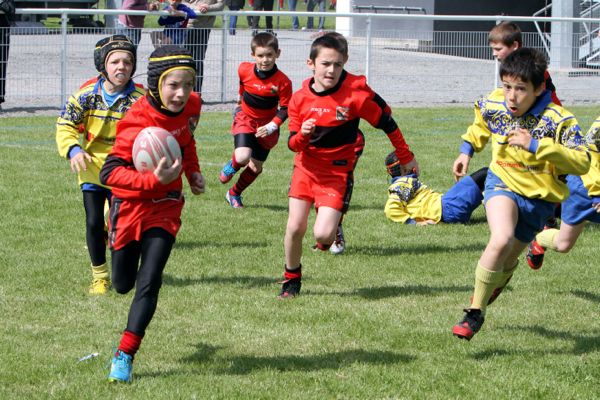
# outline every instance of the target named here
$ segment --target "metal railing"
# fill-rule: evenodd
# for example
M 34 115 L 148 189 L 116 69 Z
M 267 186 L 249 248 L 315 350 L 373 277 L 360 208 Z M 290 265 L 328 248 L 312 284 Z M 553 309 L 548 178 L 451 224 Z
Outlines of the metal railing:
M 239 28 L 236 36 L 227 35 L 228 18 L 233 15 L 244 17 L 250 15 L 306 18 L 323 16 L 329 20 L 336 19 L 339 32 L 347 36 L 350 46 L 350 58 L 346 68 L 353 73 L 366 75 L 370 85 L 392 105 L 421 105 L 466 104 L 487 93 L 497 85 L 495 67 L 487 42 L 487 32 L 442 32 L 431 29 L 418 32 L 403 27 L 404 21 L 436 21 L 440 20 L 485 21 L 511 20 L 517 22 L 533 21 L 578 24 L 585 22 L 599 23 L 598 19 L 574 18 L 484 16 L 461 16 L 353 13 L 223 11 L 215 14 L 223 18 L 223 28 L 214 28 L 211 34 L 205 64 L 205 74 L 202 94 L 205 101 L 214 103 L 233 102 L 237 96 L 237 67 L 241 61 L 249 61 L 251 30 Z M 107 15 L 130 14 L 156 18 L 167 13 L 158 12 L 83 9 L 18 9 L 19 13 L 60 15 L 60 28 L 53 29 L 12 28 L 5 108 L 34 107 L 60 107 L 81 84 L 96 74 L 92 55 L 95 41 L 116 31 L 109 28 L 72 28 L 68 26 L 69 15 Z M 291 78 L 295 89 L 311 74 L 305 63 L 311 44 L 318 32 L 287 30 L 279 30 L 277 33 L 282 53 L 277 66 Z M 594 69 L 585 74 L 571 74 L 571 70 L 550 69 L 559 94 L 565 103 L 600 103 L 600 97 Z M 153 49 L 149 35 L 154 29 L 144 29 L 138 52 L 138 61 L 136 81 L 144 84 L 148 56 Z M 525 33 L 525 46 L 546 50 L 540 36 L 534 33 Z M 372 23 L 380 18 L 391 18 L 397 21 L 393 30 L 377 30 Z M 366 19 L 365 29 L 352 31 L 340 20 L 360 18 Z

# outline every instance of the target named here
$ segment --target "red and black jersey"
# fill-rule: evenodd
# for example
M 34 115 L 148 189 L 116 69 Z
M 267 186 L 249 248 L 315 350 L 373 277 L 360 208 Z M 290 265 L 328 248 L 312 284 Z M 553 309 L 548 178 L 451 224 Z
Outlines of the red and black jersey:
M 243 62 L 239 66 L 238 71 L 240 82 L 239 94 L 242 101 L 241 104 L 242 110 L 245 114 L 254 119 L 261 120 L 270 119 L 279 126 L 288 118 L 288 106 L 292 93 L 292 84 L 290 80 L 283 72 L 279 71 L 276 65 L 269 71 L 258 71 L 255 63 Z
M 167 130 L 174 135 L 180 145 L 182 153 L 183 172 L 189 180 L 192 174 L 200 171 L 193 132 L 198 122 L 201 108 L 201 101 L 198 94 L 192 93 L 184 109 L 179 113 L 175 114 L 164 110 L 160 111 L 151 104 L 152 100 L 147 95 L 138 100 L 130 109 L 123 119 L 117 125 L 116 141 L 100 173 L 100 181 L 104 184 L 112 187 L 113 194 L 119 199 L 161 199 L 173 196 L 182 191 L 181 173 L 179 178 L 167 185 L 161 184 L 153 173 L 141 173 L 136 170 L 133 163 L 132 150 L 134 141 L 141 130 L 147 127 L 160 127 Z
M 544 74 L 544 78 L 546 87 L 546 90 L 550 91 L 551 93 L 552 102 L 557 105 L 562 106 L 562 104 L 558 98 L 556 93 L 556 89 L 553 83 L 550 75 L 548 70 L 546 70 Z
M 290 135 L 287 146 L 292 150 L 299 153 L 295 160 L 295 165 L 309 169 L 336 168 L 343 170 L 352 170 L 356 155 L 355 150 L 360 119 L 364 119 L 373 126 L 383 130 L 391 141 L 402 164 L 410 162 L 414 157 L 404 139 L 402 134 L 392 116 L 389 106 L 367 85 L 365 76 L 357 76 L 343 71 L 337 86 L 323 92 L 315 92 L 312 88 L 313 78 L 304 82 L 301 89 L 294 93 L 290 102 L 289 111 L 290 120 L 289 125 Z M 314 118 L 316 127 L 314 134 L 310 136 L 303 136 L 300 132 L 302 122 Z

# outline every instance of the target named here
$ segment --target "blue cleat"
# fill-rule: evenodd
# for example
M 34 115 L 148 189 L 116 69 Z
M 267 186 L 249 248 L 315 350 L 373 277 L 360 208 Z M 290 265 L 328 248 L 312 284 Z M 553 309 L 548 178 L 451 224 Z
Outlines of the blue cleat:
M 243 208 L 242 197 L 241 195 L 237 196 L 231 194 L 228 190 L 225 196 L 226 200 L 232 208 Z
M 130 355 L 121 351 L 122 350 L 117 350 L 112 359 L 110 372 L 107 379 L 111 382 L 127 383 L 131 383 L 132 379 L 132 365 L 133 357 Z
M 236 173 L 237 171 L 233 168 L 231 159 L 224 166 L 221 171 L 220 174 L 219 179 L 222 184 L 229 182 Z

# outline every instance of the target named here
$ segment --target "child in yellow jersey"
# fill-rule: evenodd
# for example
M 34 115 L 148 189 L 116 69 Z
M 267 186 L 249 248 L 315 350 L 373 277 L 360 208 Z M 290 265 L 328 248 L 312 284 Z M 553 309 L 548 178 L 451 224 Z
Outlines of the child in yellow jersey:
M 583 175 L 590 169 L 590 159 L 576 119 L 571 113 L 551 101 L 551 93 L 544 88 L 544 74 L 548 65 L 543 56 L 533 49 L 521 48 L 506 57 L 500 67 L 500 76 L 504 86 L 475 104 L 475 120 L 462 137 L 464 141 L 459 155 L 452 168 L 457 179 L 465 176 L 473 153 L 481 151 L 490 140 L 492 144 L 492 158 L 485 184 L 484 201 L 488 223 L 491 235 L 487 246 L 479 260 L 475 275 L 476 279 L 471 305 L 465 311 L 465 317 L 451 330 L 456 337 L 469 340 L 481 329 L 487 305 L 496 299 L 511 278 L 518 263 L 518 257 L 553 214 L 554 203 L 563 202 L 570 192 L 561 177 L 568 174 Z
M 488 168 L 483 168 L 457 182 L 449 191 L 444 194 L 434 191 L 421 182 L 415 174 L 402 175 L 399 163 L 394 151 L 386 156 L 386 167 L 388 174 L 392 177 L 392 181 L 388 188 L 388 198 L 384 210 L 386 217 L 392 221 L 406 224 L 427 225 L 437 224 L 441 222 L 448 223 L 467 223 L 473 211 L 482 204 L 484 186 Z
M 598 150 L 600 143 L 600 116 L 592 125 L 585 138 L 591 157 L 591 167 L 588 173 L 582 176 L 569 175 L 565 178 L 571 195 L 562 203 L 561 212 L 561 222 L 560 229 L 547 229 L 539 233 L 529 246 L 527 254 L 528 265 L 533 269 L 540 269 L 543 263 L 545 250 L 550 249 L 562 253 L 567 253 L 572 249 L 583 230 L 587 222 L 600 223 L 600 155 Z
M 104 210 L 106 201 L 111 198 L 111 190 L 99 182 L 99 172 L 114 144 L 116 135 L 116 125 L 137 99 L 144 95 L 144 90 L 136 86 L 132 79 L 136 64 L 136 47 L 125 35 L 113 35 L 97 42 L 94 52 L 95 66 L 99 73 L 99 78 L 88 81 L 68 99 L 56 123 L 56 141 L 60 155 L 68 160 L 72 171 L 78 174 L 78 182 L 81 188 L 86 216 L 86 242 L 91 261 L 92 275 L 92 283 L 89 289 L 90 294 L 104 294 L 109 290 L 110 284 L 108 268 L 106 262 L 106 249 L 104 225 Z

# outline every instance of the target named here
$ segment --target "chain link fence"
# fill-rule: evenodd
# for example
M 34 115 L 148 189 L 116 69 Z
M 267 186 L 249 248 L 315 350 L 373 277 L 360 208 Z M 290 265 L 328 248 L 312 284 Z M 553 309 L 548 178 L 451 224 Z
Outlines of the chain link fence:
M 369 85 L 392 105 L 429 106 L 472 103 L 475 99 L 488 93 L 497 85 L 496 64 L 487 45 L 487 32 L 430 32 L 403 30 L 400 18 L 397 29 L 376 31 L 370 28 L 370 19 L 391 17 L 374 14 L 345 14 L 344 18 L 369 18 L 365 29 L 346 32 L 350 47 L 350 57 L 346 69 L 352 73 L 368 75 Z M 97 40 L 116 32 L 110 28 L 67 28 L 66 15 L 75 11 L 43 9 L 46 14 L 56 13 L 63 16 L 63 27 L 55 29 L 23 27 L 12 27 L 8 64 L 6 101 L 3 105 L 3 110 L 54 109 L 61 108 L 68 96 L 84 82 L 97 74 L 93 62 L 93 49 Z M 240 62 L 250 60 L 251 30 L 238 28 L 236 35 L 229 35 L 227 29 L 213 28 L 205 60 L 205 72 L 202 96 L 206 103 L 224 103 L 236 101 L 238 88 L 237 68 Z M 555 70 L 551 72 L 559 97 L 566 104 L 600 104 L 600 93 L 598 89 L 598 69 L 581 63 L 574 54 L 573 68 Z M 282 52 L 277 66 L 291 78 L 294 88 L 299 88 L 302 81 L 311 75 L 306 63 L 311 43 L 319 32 L 313 31 L 280 29 L 276 31 Z M 147 58 L 153 50 L 151 34 L 156 29 L 144 29 L 138 49 L 138 62 L 135 82 L 146 84 Z M 320 13 L 306 13 L 230 12 L 217 13 L 225 19 L 234 14 L 242 18 L 248 15 L 277 15 L 281 18 L 290 18 L 294 15 L 319 17 Z M 524 37 L 524 45 L 546 51 L 542 36 L 535 33 L 526 33 Z M 108 14 L 111 10 L 79 10 L 88 13 L 93 12 Z M 581 34 L 574 34 L 573 43 L 579 43 Z M 402 15 L 397 18 L 423 17 Z M 160 13 L 152 13 L 150 17 L 157 17 Z M 494 17 L 479 17 L 494 21 Z M 331 19 L 332 13 L 324 14 Z M 436 16 L 424 16 L 431 19 Z

